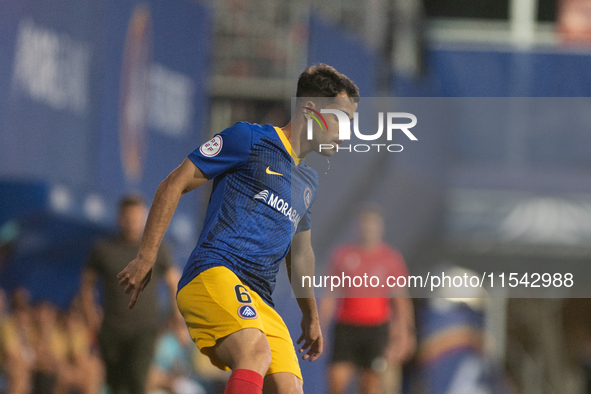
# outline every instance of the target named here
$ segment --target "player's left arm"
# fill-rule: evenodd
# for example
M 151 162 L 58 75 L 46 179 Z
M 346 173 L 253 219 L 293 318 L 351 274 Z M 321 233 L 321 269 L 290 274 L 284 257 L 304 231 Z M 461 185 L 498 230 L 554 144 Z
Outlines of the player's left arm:
M 158 187 L 149 212 L 140 247 L 136 258 L 125 267 L 117 276 L 120 285 L 125 287 L 125 293 L 133 293 L 128 308 L 132 309 L 136 302 L 142 289 L 149 283 L 153 267 L 156 260 L 158 251 L 166 230 L 178 205 L 181 196 L 202 185 L 209 179 L 199 168 L 188 159 L 185 159 L 182 164 L 173 171 Z
M 304 360 L 314 361 L 322 354 L 323 348 L 323 341 L 318 312 L 313 286 L 307 287 L 303 286 L 302 278 L 306 276 L 312 278 L 314 274 L 315 262 L 314 254 L 311 243 L 311 231 L 307 230 L 296 233 L 293 239 L 291 248 L 286 258 L 286 264 L 288 275 L 294 291 L 296 295 L 298 304 L 302 312 L 302 333 L 296 344 L 304 343 L 299 350 L 300 353 L 306 352 L 303 357 Z

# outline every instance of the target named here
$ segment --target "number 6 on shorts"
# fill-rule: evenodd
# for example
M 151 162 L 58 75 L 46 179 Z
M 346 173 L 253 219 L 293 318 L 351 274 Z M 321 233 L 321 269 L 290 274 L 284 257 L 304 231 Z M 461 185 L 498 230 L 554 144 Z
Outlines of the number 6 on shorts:
M 248 295 L 248 290 L 242 285 L 239 284 L 234 287 L 236 297 L 239 303 L 252 303 L 252 300 L 249 294 Z

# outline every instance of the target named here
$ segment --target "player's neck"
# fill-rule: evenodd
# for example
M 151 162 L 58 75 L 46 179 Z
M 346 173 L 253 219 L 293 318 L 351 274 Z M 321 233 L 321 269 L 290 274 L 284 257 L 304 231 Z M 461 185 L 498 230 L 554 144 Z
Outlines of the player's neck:
M 285 126 L 282 129 L 285 135 L 290 141 L 292 150 L 296 154 L 298 158 L 303 160 L 310 151 L 312 150 L 307 148 L 302 142 L 302 137 L 306 128 L 306 124 L 297 120 L 300 118 L 292 118 L 290 122 Z
M 382 244 L 382 240 L 360 240 L 358 244 L 359 244 L 360 248 L 367 251 L 372 251 L 376 249 Z

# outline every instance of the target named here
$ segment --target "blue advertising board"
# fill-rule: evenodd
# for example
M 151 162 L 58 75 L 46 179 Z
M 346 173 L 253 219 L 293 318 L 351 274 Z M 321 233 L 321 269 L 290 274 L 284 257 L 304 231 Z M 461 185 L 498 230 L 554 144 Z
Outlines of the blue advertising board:
M 126 192 L 140 192 L 150 202 L 158 185 L 207 135 L 203 130 L 208 110 L 206 83 L 209 71 L 211 27 L 211 13 L 206 6 L 187 0 L 116 1 L 60 0 L 49 2 L 37 0 L 5 0 L 0 5 L 0 181 L 1 197 L 12 196 L 11 191 L 22 182 L 24 188 L 43 188 L 42 206 L 35 205 L 34 212 L 14 198 L 2 198 L 2 221 L 17 220 L 24 224 L 43 219 L 43 230 L 61 226 L 90 229 L 87 233 L 91 235 L 113 226 L 119 197 Z M 168 234 L 179 253 L 179 263 L 195 243 L 197 230 L 197 193 L 182 198 Z M 53 259 L 51 265 L 59 265 L 60 260 L 81 265 L 83 254 L 79 249 L 74 259 Z M 73 277 L 62 279 L 76 284 L 77 269 L 59 270 L 62 274 L 70 271 Z M 18 274 L 13 274 L 23 282 L 31 283 Z M 64 298 L 62 293 L 53 298 L 61 302 Z M 47 230 L 46 239 L 55 239 Z M 61 286 L 53 285 L 56 295 Z

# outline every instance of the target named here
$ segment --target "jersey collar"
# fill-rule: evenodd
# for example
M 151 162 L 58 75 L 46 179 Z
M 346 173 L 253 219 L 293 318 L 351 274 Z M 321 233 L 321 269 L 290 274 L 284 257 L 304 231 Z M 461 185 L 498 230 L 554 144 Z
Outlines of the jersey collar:
M 301 159 L 297 157 L 297 156 L 293 150 L 291 144 L 289 140 L 285 135 L 281 128 L 277 127 L 274 127 L 287 152 L 289 152 L 294 161 L 296 165 L 299 165 L 302 161 Z

